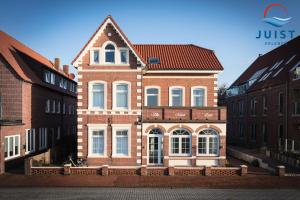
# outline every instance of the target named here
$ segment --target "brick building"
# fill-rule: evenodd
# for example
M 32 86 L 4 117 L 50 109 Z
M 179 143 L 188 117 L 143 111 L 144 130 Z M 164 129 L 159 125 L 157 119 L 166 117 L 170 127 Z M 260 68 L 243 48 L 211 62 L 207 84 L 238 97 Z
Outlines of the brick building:
M 78 157 L 87 159 L 88 165 L 133 166 L 186 166 L 225 165 L 226 133 L 226 109 L 222 107 L 217 107 L 217 76 L 223 69 L 213 51 L 193 45 L 133 45 L 115 22 L 112 17 L 108 16 L 99 27 L 73 61 L 73 65 L 78 68 Z
M 6 167 L 24 160 L 24 158 L 42 153 L 51 150 L 51 159 L 54 161 L 72 152 L 76 152 L 76 134 L 77 130 L 76 109 L 76 90 L 77 84 L 73 79 L 75 74 L 69 74 L 69 67 L 65 65 L 62 71 L 59 66 L 59 58 L 54 64 L 42 56 L 13 38 L 4 32 L 0 32 L 0 173 L 4 172 Z
M 300 83 L 299 79 L 300 75 L 300 36 L 269 52 L 264 55 L 260 55 L 240 76 L 231 86 L 227 92 L 228 123 L 227 130 L 229 143 L 264 150 L 268 153 L 282 151 L 296 152 L 300 150 Z

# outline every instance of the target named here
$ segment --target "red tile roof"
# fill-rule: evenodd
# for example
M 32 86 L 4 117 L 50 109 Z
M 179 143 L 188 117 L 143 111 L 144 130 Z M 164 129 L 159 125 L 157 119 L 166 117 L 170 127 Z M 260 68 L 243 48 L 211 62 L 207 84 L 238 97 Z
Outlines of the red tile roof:
M 189 44 L 188 45 L 182 44 L 138 44 L 134 46 L 142 57 L 147 61 L 147 69 L 150 70 L 223 70 L 223 68 L 213 51 L 208 49 L 203 48 L 195 45 Z M 154 57 L 159 58 L 160 62 L 159 64 L 149 64 L 149 58 Z
M 20 55 L 19 52 L 20 52 L 26 55 L 36 61 L 40 63 L 44 66 L 50 69 L 55 71 L 65 77 L 71 80 L 69 77 L 69 75 L 55 69 L 53 63 L 46 58 L 36 52 L 9 35 L 2 31 L 0 31 L 0 53 L 3 57 L 15 71 L 23 80 L 31 82 L 39 82 L 38 78 L 34 76 L 34 74 L 31 69 L 27 65 Z
M 249 88 L 248 91 L 252 91 L 276 85 L 282 84 L 289 80 L 291 76 L 290 71 L 300 60 L 300 35 L 294 39 L 279 47 L 265 54 L 258 57 L 240 76 L 232 85 L 231 87 L 241 85 L 247 82 L 252 76 L 256 72 L 264 68 L 267 68 L 257 79 Z M 265 74 L 270 73 L 270 75 L 264 81 L 259 81 Z M 283 61 L 276 69 L 271 70 L 272 67 L 278 62 Z M 295 55 L 295 56 L 287 65 L 286 63 Z M 275 77 L 273 76 L 278 72 L 278 73 Z

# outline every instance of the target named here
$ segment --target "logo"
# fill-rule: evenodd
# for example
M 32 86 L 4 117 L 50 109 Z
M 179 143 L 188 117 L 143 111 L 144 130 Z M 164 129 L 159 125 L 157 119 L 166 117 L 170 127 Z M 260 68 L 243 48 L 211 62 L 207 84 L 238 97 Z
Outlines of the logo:
M 278 3 L 276 3 L 268 5 L 264 11 L 264 17 L 263 21 L 276 27 L 281 27 L 290 22 L 292 18 L 293 17 L 288 17 L 288 11 L 287 7 L 284 6 Z M 283 13 L 284 13 L 286 18 L 274 17 L 267 17 L 268 13 L 273 7 L 279 7 Z

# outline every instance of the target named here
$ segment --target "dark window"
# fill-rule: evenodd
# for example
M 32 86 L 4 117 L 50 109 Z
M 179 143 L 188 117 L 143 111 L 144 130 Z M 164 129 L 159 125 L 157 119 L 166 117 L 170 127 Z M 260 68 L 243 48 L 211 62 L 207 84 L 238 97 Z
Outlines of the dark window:
M 150 57 L 152 58 L 149 58 L 149 64 L 159 64 L 160 62 L 159 58 L 154 57 Z
M 256 124 L 251 124 L 250 129 L 251 136 L 250 134 L 251 140 L 256 140 L 256 130 L 257 132 L 256 128 L 257 128 Z
M 265 123 L 263 123 L 262 126 L 263 141 L 263 143 L 267 143 L 268 140 L 267 127 Z
M 244 101 L 239 101 L 239 115 L 243 115 L 244 113 Z
M 267 111 L 267 97 L 264 95 L 262 98 L 263 104 L 262 108 L 263 106 L 263 114 L 266 115 Z
M 284 137 L 283 139 L 284 135 L 283 126 L 281 123 L 278 128 L 278 133 L 279 141 L 279 145 L 282 146 L 284 145 Z
M 279 114 L 283 114 L 283 93 L 279 93 Z
M 300 102 L 294 102 L 293 105 L 293 114 L 298 115 L 300 115 Z M 1 98 L 0 101 L 1 103 Z M 1 106 L 0 109 L 1 111 Z M 1 117 L 1 112 L 0 115 Z
M 251 105 L 250 104 L 251 111 L 251 115 L 256 115 L 256 107 L 257 101 L 256 97 L 252 97 L 254 98 L 251 98 L 251 103 L 250 101 Z

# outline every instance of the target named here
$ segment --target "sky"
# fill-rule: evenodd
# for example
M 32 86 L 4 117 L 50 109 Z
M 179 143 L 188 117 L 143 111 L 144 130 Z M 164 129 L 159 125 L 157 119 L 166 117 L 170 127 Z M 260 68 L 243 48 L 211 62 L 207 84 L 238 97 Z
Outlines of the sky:
M 257 58 L 259 54 L 263 54 L 277 47 L 273 42 L 286 42 L 291 38 L 275 39 L 256 38 L 260 31 L 272 31 L 273 37 L 275 31 L 286 31 L 294 31 L 294 37 L 300 34 L 300 0 L 294 0 L 205 0 L 153 0 L 149 1 L 111 0 L 0 0 L 1 9 L 0 16 L 0 29 L 9 34 L 51 60 L 60 56 L 62 64 L 70 64 L 73 59 L 95 31 L 108 14 L 112 16 L 133 44 L 152 44 L 156 43 L 163 44 L 193 44 L 214 50 L 224 69 L 219 78 L 219 85 L 225 83 L 229 85 Z M 292 17 L 290 23 L 278 28 L 262 21 L 265 8 L 272 3 L 279 3 L 285 6 L 284 12 L 280 7 L 273 7 L 268 13 L 268 17 L 276 16 L 281 18 Z M 265 45 L 267 41 L 272 41 L 272 45 Z

